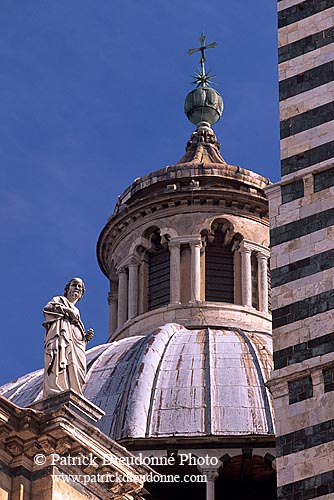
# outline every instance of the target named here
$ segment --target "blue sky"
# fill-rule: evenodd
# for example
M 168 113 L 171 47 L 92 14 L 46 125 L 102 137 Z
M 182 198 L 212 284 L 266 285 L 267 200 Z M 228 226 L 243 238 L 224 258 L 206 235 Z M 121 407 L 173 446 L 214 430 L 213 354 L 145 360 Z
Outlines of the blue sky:
M 198 67 L 198 55 L 187 55 L 187 49 L 198 46 L 201 30 L 205 31 L 208 43 L 217 41 L 218 47 L 207 52 L 207 66 L 216 76 L 217 89 L 224 99 L 225 107 L 222 119 L 214 127 L 225 161 L 253 170 L 276 182 L 279 178 L 279 138 L 277 74 L 276 1 L 177 0 L 28 0 L 2 0 L 0 22 L 0 99 L 1 231 L 2 335 L 0 355 L 0 384 L 43 366 L 43 306 L 52 296 L 60 294 L 69 278 L 79 276 L 85 280 L 87 292 L 79 307 L 85 326 L 95 328 L 95 337 L 90 346 L 106 342 L 108 310 L 107 303 L 108 282 L 99 269 L 96 259 L 96 241 L 120 194 L 135 178 L 179 161 L 193 129 L 183 113 L 184 98 L 191 89 L 191 76 Z

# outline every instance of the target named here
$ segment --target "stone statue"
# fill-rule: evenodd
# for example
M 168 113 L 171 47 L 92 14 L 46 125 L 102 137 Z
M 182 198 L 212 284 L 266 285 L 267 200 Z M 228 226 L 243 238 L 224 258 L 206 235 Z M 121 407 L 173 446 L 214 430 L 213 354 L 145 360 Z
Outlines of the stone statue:
M 44 309 L 45 322 L 43 324 L 46 330 L 44 346 L 44 383 L 43 392 L 44 397 L 48 397 L 52 395 L 66 390 L 71 389 L 82 395 L 82 388 L 85 381 L 86 371 L 86 356 L 85 351 L 87 342 L 93 338 L 94 332 L 91 328 L 86 332 L 82 322 L 81 322 L 79 310 L 75 305 L 82 297 L 85 292 L 85 287 L 81 278 L 73 278 L 66 285 L 64 291 L 64 296 L 57 296 L 51 299 L 46 305 Z

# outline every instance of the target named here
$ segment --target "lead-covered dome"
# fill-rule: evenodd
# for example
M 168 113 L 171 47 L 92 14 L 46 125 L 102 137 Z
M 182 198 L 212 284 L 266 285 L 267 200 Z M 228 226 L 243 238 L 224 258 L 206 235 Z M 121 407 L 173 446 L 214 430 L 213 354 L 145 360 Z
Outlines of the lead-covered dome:
M 105 411 L 105 415 L 97 425 L 104 433 L 117 440 L 130 438 L 142 438 L 208 436 L 232 437 L 273 435 L 274 431 L 270 397 L 265 385 L 271 369 L 271 334 L 261 332 L 248 332 L 237 328 L 189 330 L 172 322 L 144 336 L 135 336 L 93 348 L 88 352 L 87 359 L 88 374 L 84 390 L 84 396 Z M 25 406 L 42 397 L 42 369 L 2 386 L 0 393 L 20 406 Z

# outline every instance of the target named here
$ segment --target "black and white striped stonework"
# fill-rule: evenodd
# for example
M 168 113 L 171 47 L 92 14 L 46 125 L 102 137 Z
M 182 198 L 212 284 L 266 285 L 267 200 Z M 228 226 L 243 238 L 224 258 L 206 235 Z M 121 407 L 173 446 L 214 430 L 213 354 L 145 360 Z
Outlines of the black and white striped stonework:
M 277 475 L 279 500 L 334 499 L 334 0 L 278 0 L 279 82 L 281 133 L 281 181 L 268 189 L 271 225 L 271 265 L 274 353 L 274 371 L 269 383 L 275 400 L 277 431 Z
M 333 112 L 334 100 L 334 35 L 333 16 L 334 0 L 307 0 L 303 2 L 290 0 L 282 0 L 278 2 L 279 48 L 279 78 L 281 125 L 281 143 L 282 177 L 293 177 L 295 173 L 305 169 L 310 171 L 315 167 L 324 167 L 333 161 L 334 153 L 334 116 Z

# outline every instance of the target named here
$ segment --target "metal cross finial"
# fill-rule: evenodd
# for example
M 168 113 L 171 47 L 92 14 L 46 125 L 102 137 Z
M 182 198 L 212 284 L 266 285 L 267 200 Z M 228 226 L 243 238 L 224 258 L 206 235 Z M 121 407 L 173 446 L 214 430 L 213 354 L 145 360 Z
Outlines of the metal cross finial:
M 201 44 L 199 48 L 191 49 L 188 50 L 188 54 L 192 54 L 196 52 L 201 52 L 200 64 L 201 66 L 199 71 L 193 75 L 194 79 L 193 84 L 197 84 L 197 86 L 205 87 L 214 82 L 211 81 L 215 78 L 214 75 L 211 75 L 210 72 L 206 73 L 205 70 L 204 64 L 206 60 L 205 55 L 205 50 L 211 48 L 215 48 L 217 45 L 216 41 L 212 43 L 205 46 L 206 37 L 204 33 L 202 32 L 199 40 Z
M 190 55 L 197 52 L 201 51 L 200 65 L 201 63 L 202 73 L 205 74 L 204 65 L 205 60 L 206 62 L 205 54 L 205 50 L 210 48 L 214 48 L 218 45 L 217 44 L 216 42 L 206 45 L 205 44 L 206 37 L 204 33 L 202 32 L 199 40 L 201 45 L 199 48 L 191 49 L 188 50 L 188 54 Z

